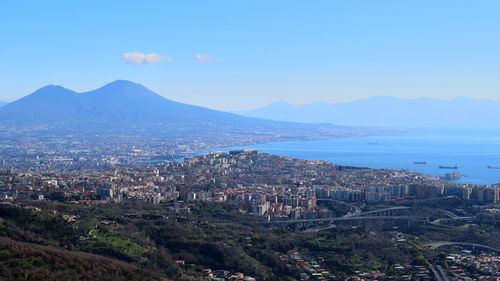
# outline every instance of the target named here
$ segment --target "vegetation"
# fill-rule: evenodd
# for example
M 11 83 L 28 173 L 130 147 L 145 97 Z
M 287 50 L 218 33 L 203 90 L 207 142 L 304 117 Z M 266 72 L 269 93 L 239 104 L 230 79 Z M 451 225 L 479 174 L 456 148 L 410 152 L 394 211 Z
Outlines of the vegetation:
M 2 280 L 167 280 L 156 275 L 129 264 L 112 259 L 80 252 L 70 251 L 52 247 L 43 246 L 27 243 L 23 243 L 4 238 L 0 238 L 0 276 L 2 276 Z
M 107 280 L 150 280 L 154 279 L 199 280 L 204 277 L 204 269 L 221 270 L 244 273 L 260 280 L 298 280 L 300 272 L 280 257 L 284 255 L 297 252 L 306 257 L 312 257 L 339 278 L 346 278 L 357 271 L 364 272 L 378 271 L 391 274 L 393 270 L 392 264 L 427 264 L 428 259 L 437 259 L 438 253 L 431 253 L 425 243 L 433 241 L 457 241 L 472 242 L 483 241 L 489 245 L 500 245 L 498 228 L 488 225 L 459 225 L 445 224 L 409 225 L 396 231 L 368 231 L 362 227 L 341 226 L 315 233 L 266 228 L 259 217 L 241 214 L 234 205 L 202 202 L 190 206 L 191 214 L 179 214 L 165 205 L 150 205 L 112 204 L 97 206 L 76 205 L 68 202 L 50 202 L 30 201 L 20 204 L 0 204 L 0 235 L 1 239 L 0 262 L 0 275 L 12 280 L 36 280 L 57 279 L 64 274 L 66 280 L 92 279 Z M 406 242 L 397 244 L 394 238 L 396 234 L 405 236 Z

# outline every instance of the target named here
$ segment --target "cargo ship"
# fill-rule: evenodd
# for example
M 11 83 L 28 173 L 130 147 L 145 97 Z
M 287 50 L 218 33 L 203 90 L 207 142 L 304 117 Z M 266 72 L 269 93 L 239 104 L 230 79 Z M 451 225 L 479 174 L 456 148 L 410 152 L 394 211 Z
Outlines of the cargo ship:
M 413 164 L 420 164 L 425 165 L 428 163 L 425 161 L 414 161 Z
M 439 168 L 442 169 L 458 169 L 458 165 L 457 164 L 454 166 L 441 166 L 440 164 Z
M 488 164 L 488 168 L 491 169 L 500 169 L 500 167 L 497 167 L 489 165 Z

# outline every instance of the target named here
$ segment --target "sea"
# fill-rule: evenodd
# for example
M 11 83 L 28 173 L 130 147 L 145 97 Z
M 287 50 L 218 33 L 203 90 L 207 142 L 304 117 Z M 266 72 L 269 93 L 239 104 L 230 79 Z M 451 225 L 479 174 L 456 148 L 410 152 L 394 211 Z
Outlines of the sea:
M 260 152 L 309 160 L 325 160 L 335 164 L 372 168 L 409 169 L 436 176 L 441 176 L 449 172 L 459 172 L 463 177 L 452 182 L 468 184 L 490 185 L 500 183 L 500 169 L 488 168 L 488 165 L 495 167 L 500 167 L 500 129 L 435 129 L 431 130 L 413 130 L 401 133 L 387 135 L 364 137 L 342 138 L 314 141 L 276 142 L 214 149 L 213 151 L 228 151 L 242 149 L 254 149 Z M 444 169 L 439 166 L 452 167 L 457 165 L 458 169 Z M 413 162 L 424 162 L 427 164 L 417 164 Z

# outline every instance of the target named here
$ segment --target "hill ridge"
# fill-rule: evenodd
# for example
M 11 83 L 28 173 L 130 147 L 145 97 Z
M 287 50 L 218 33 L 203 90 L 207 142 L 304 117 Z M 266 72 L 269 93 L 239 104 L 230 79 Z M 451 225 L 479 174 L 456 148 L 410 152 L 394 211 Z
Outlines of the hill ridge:
M 485 99 L 478 99 L 467 97 L 457 97 L 447 100 L 426 97 L 415 99 L 403 99 L 391 96 L 375 95 L 365 99 L 342 103 L 334 103 L 316 102 L 307 104 L 295 105 L 288 103 L 273 103 L 260 108 L 238 112 L 244 116 L 262 118 L 279 121 L 311 123 L 330 123 L 343 124 L 349 126 L 412 127 L 500 127 L 500 115 L 496 112 L 500 112 L 500 101 Z

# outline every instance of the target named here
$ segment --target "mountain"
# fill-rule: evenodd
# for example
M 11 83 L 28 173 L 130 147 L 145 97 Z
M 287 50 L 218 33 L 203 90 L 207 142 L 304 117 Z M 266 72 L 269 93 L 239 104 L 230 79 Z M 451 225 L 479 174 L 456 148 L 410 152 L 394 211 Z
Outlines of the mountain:
M 7 102 L 0 101 L 0 107 L 1 107 L 7 104 Z
M 210 120 L 216 118 L 222 119 L 231 117 L 242 118 L 239 116 L 195 106 L 174 102 L 159 95 L 139 84 L 128 81 L 119 80 L 108 84 L 96 90 L 84 93 L 78 93 L 59 86 L 50 85 L 42 88 L 29 95 L 7 105 L 0 110 L 0 120 L 10 123 L 22 125 L 31 125 L 52 123 L 81 124 L 110 124 L 129 123 L 138 124 L 146 122 L 190 121 L 199 120 Z
M 5 106 L 0 111 L 0 121 L 10 124 L 23 125 L 57 124 L 139 124 L 161 122 L 210 122 L 221 123 L 239 121 L 244 121 L 252 123 L 267 122 L 237 115 L 172 101 L 161 96 L 139 84 L 122 80 L 117 80 L 98 89 L 83 93 L 78 93 L 60 86 L 49 85 L 42 88 L 37 91 Z
M 165 137 L 196 136 L 205 139 L 210 138 L 214 141 L 216 137 L 230 141 L 232 136 L 239 135 L 240 139 L 230 142 L 234 144 L 258 141 L 270 141 L 292 139 L 315 139 L 319 137 L 336 136 L 340 134 L 347 134 L 347 129 L 329 124 L 316 125 L 266 120 L 253 118 L 173 101 L 163 97 L 141 85 L 133 82 L 122 80 L 117 80 L 93 91 L 78 93 L 60 86 L 48 85 L 16 101 L 10 103 L 0 108 L 0 129 L 19 128 L 56 128 L 64 134 L 72 134 L 85 131 L 93 134 L 100 130 L 117 132 L 123 135 L 153 135 Z
M 354 126 L 405 127 L 409 128 L 428 127 L 500 127 L 500 101 L 484 99 L 476 99 L 465 97 L 458 97 L 451 100 L 443 100 L 431 98 L 409 99 L 403 99 L 387 96 L 373 96 L 366 99 L 345 103 L 332 104 L 321 102 L 299 105 L 295 105 L 284 102 L 277 102 L 261 108 L 240 112 L 243 116 L 255 117 L 281 121 L 313 123 L 333 123 Z

